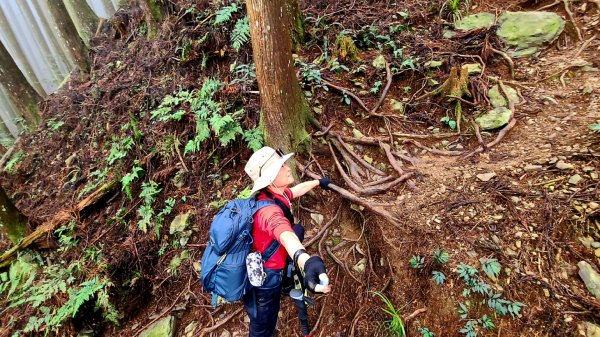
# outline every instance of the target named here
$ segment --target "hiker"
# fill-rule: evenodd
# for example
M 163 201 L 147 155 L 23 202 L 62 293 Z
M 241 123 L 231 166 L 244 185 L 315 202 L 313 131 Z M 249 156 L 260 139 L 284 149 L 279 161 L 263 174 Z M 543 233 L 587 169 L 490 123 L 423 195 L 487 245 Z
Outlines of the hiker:
M 257 193 L 258 200 L 273 200 L 278 204 L 262 208 L 255 213 L 252 232 L 253 242 L 252 249 L 264 254 L 274 240 L 280 243 L 276 251 L 263 265 L 266 277 L 262 286 L 254 288 L 244 296 L 243 300 L 246 312 L 250 318 L 249 337 L 270 337 L 274 336 L 279 309 L 282 290 L 282 281 L 289 256 L 297 270 L 303 270 L 307 288 L 312 292 L 327 293 L 331 290 L 322 258 L 318 256 L 309 256 L 301 242 L 304 235 L 304 229 L 299 225 L 295 225 L 290 210 L 292 201 L 318 186 L 328 191 L 330 180 L 326 178 L 304 182 L 291 187 L 295 182 L 290 167 L 285 163 L 294 153 L 285 154 L 281 151 L 268 147 L 263 147 L 252 155 L 245 167 L 245 171 L 253 181 L 252 194 Z

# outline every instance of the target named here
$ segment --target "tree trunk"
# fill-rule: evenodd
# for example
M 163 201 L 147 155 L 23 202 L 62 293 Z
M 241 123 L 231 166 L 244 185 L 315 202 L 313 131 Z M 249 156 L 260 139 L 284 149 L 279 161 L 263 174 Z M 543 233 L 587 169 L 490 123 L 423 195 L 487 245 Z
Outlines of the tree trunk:
M 2 29 L 5 38 L 7 39 L 5 43 L 5 47 L 12 52 L 15 60 L 21 60 L 22 67 L 24 74 L 28 80 L 34 88 L 41 96 L 46 94 L 31 66 L 29 63 L 21 45 L 15 35 L 13 30 L 10 26 L 3 10 L 0 7 L 0 29 Z
M 298 1 L 294 0 L 286 0 L 288 6 L 290 22 L 292 41 L 292 51 L 295 52 L 304 44 L 305 38 L 305 33 L 304 18 L 299 6 Z
M 27 221 L 26 217 L 21 214 L 13 204 L 2 187 L 0 187 L 0 226 L 5 233 L 7 234 L 9 239 L 16 245 L 25 236 L 26 230 L 26 223 Z
M 83 72 L 89 72 L 89 62 L 88 51 L 83 41 L 79 36 L 76 28 L 62 0 L 43 0 L 43 1 L 49 9 L 50 14 L 54 17 L 57 30 L 66 43 L 70 53 L 71 53 L 76 64 Z
M 248 0 L 246 4 L 250 23 L 253 54 L 260 94 L 262 112 L 261 117 L 261 127 L 263 128 L 266 144 L 276 148 L 281 147 L 287 151 L 296 150 L 301 143 L 307 139 L 307 134 L 305 128 L 308 122 L 309 110 L 301 90 L 295 73 L 294 62 L 292 58 L 291 19 L 290 5 L 285 1 L 261 0 Z
M 148 27 L 148 35 L 147 35 L 149 39 L 153 39 L 158 31 L 158 24 L 162 19 L 162 15 L 160 7 L 156 0 L 139 0 L 139 4 L 141 8 L 144 13 L 146 23 Z
M 38 108 L 38 103 L 43 99 L 29 83 L 10 55 L 2 42 L 0 40 L 0 76 L 2 83 L 10 97 L 22 114 L 24 119 L 32 126 L 37 125 L 39 121 Z
M 98 26 L 99 19 L 87 2 L 84 0 L 64 0 L 65 6 L 80 36 L 88 49 L 90 46 L 90 40 L 94 35 Z

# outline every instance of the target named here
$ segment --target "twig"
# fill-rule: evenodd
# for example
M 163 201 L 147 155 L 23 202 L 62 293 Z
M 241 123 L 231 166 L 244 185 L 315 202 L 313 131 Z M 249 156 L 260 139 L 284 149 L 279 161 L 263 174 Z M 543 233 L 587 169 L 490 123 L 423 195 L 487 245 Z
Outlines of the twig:
M 305 244 L 303 246 L 308 247 L 312 245 L 334 222 L 337 218 L 341 210 L 342 206 L 340 205 L 335 215 L 320 231 Z
M 481 147 L 482 145 L 484 152 L 487 147 L 484 142 L 482 136 L 480 132 L 479 126 L 474 119 L 473 121 L 472 119 L 472 124 L 475 131 L 475 133 L 479 143 Z
M 402 154 L 397 151 L 393 151 L 392 154 L 405 161 L 409 162 L 413 165 L 418 165 L 420 162 L 420 160 L 416 158 Z
M 384 101 L 388 93 L 392 83 L 392 72 L 391 72 L 389 63 L 386 61 L 385 65 L 386 69 L 387 82 L 386 87 L 385 87 L 379 100 L 375 106 L 370 112 L 371 115 L 376 115 L 376 112 L 381 105 Z
M 310 330 L 310 335 L 313 335 L 314 333 L 317 329 L 321 321 L 324 311 L 325 307 L 325 303 L 327 299 L 327 297 L 326 296 L 321 306 L 321 309 L 318 318 L 311 331 Z
M 180 161 L 184 168 L 186 173 L 190 171 L 189 170 L 186 165 L 182 157 L 179 149 L 178 142 L 176 142 L 175 147 L 176 152 L 180 160 Z
M 564 7 L 570 20 L 575 28 L 577 35 L 579 41 L 583 41 L 582 34 L 581 36 L 581 31 L 577 25 L 577 24 L 573 16 L 573 14 L 569 6 L 569 0 L 563 0 Z
M 512 59 L 509 55 L 504 52 L 500 50 L 498 50 L 492 47 L 491 49 L 492 51 L 493 52 L 501 56 L 509 65 L 511 76 L 511 78 L 514 78 L 515 72 L 514 67 L 514 63 Z
M 237 315 L 243 310 L 243 307 L 240 307 L 228 316 L 224 318 L 214 325 L 210 327 L 205 328 L 200 332 L 199 337 L 204 337 L 206 334 L 211 332 L 217 329 Z
M 379 179 L 378 180 L 363 184 L 364 187 L 369 187 L 382 184 L 394 179 L 394 177 L 392 176 L 386 176 L 386 177 Z
M 351 326 L 351 330 L 350 337 L 354 337 L 354 332 L 356 324 L 361 315 L 361 313 L 363 309 L 363 307 L 361 307 L 357 312 L 354 318 L 353 318 Z
M 573 59 L 574 59 L 578 58 L 581 53 L 587 48 L 592 41 L 598 37 L 597 33 L 596 35 L 592 36 L 590 39 L 586 40 L 574 56 Z
M 394 137 L 405 138 L 426 139 L 431 139 L 429 138 L 438 139 L 442 139 L 454 137 L 459 136 L 467 136 L 472 134 L 464 133 L 465 134 L 458 133 L 454 133 L 432 134 L 427 134 L 423 135 L 419 134 L 394 133 L 393 133 Z
M 405 318 L 404 321 L 405 323 L 410 320 L 417 316 L 418 315 L 427 311 L 427 308 L 421 308 L 416 310 Z
M 401 177 L 405 174 L 404 170 L 400 167 L 399 163 L 396 160 L 391 152 L 390 146 L 389 145 L 382 142 L 380 142 L 380 146 L 385 152 L 388 160 L 392 166 L 398 173 Z M 417 190 L 415 183 L 411 180 L 407 180 L 406 184 L 412 192 Z
M 186 291 L 182 291 L 173 302 L 170 307 L 166 309 L 159 315 L 152 320 L 147 324 L 141 328 L 137 330 L 137 332 L 133 335 L 138 335 L 150 326 L 156 322 L 169 312 L 170 312 L 175 305 L 176 305 L 180 298 Z
M 557 0 L 552 3 L 548 5 L 543 6 L 537 9 L 537 11 L 542 11 L 546 9 L 548 9 L 555 6 L 559 4 L 560 2 L 561 1 Z
M 324 84 L 333 88 L 349 96 L 354 99 L 365 112 L 370 113 L 370 111 L 366 106 L 362 100 L 357 96 L 347 89 L 336 85 L 328 81 L 324 80 L 323 81 Z

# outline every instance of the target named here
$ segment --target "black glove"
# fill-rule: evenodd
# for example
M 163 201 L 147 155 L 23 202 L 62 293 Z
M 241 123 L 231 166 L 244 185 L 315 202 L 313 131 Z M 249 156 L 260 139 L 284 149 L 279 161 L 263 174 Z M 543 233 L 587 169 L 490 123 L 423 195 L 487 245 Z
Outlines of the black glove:
M 305 283 L 305 287 L 309 289 L 313 293 L 315 292 L 315 288 L 320 282 L 319 275 L 326 273 L 325 265 L 321 257 L 317 256 L 312 256 L 305 262 L 304 269 L 305 276 L 304 279 Z
M 322 178 L 317 181 L 319 181 L 319 185 L 322 189 L 326 190 L 330 190 L 329 185 L 331 182 L 332 181 L 328 178 Z

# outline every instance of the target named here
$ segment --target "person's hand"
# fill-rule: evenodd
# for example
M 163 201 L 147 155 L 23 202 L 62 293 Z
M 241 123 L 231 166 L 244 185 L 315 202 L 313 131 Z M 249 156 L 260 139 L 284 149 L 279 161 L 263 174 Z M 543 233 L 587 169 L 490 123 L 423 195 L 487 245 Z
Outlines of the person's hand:
M 331 180 L 330 179 L 325 177 L 318 180 L 319 181 L 319 185 L 322 189 L 326 190 L 330 190 L 329 185 L 331 182 Z
M 321 257 L 317 256 L 312 256 L 306 261 L 304 265 L 305 281 L 305 286 L 312 292 L 323 293 L 327 293 L 331 291 L 331 287 L 328 283 L 328 279 L 324 263 Z

